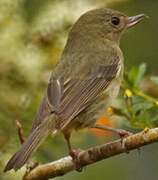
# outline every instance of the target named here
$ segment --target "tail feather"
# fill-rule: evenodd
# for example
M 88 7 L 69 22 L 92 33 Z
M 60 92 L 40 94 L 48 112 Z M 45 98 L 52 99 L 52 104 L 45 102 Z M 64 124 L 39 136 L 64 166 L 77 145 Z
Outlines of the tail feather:
M 37 149 L 44 140 L 53 130 L 53 129 L 55 130 L 52 125 L 53 125 L 52 121 L 47 120 L 45 123 L 41 123 L 40 126 L 36 127 L 32 132 L 30 136 L 29 136 L 21 147 L 13 156 L 9 161 L 6 166 L 4 170 L 4 172 L 8 171 L 9 170 L 14 169 L 15 171 L 22 167 L 28 160 L 31 156 Z

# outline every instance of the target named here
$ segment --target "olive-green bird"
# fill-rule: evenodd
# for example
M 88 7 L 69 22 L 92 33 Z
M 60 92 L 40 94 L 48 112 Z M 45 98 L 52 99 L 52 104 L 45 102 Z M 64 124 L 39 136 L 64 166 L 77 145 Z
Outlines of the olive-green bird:
M 53 70 L 48 87 L 38 111 L 34 122 L 32 126 L 32 130 L 30 135 L 26 140 L 21 147 L 13 156 L 9 161 L 4 170 L 4 172 L 12 169 L 17 170 L 22 167 L 45 139 L 51 133 L 55 135 L 59 132 L 63 133 L 66 139 L 68 145 L 69 153 L 72 157 L 76 170 L 77 168 L 77 153 L 71 149 L 70 141 L 70 137 L 73 130 L 78 130 L 84 128 L 95 128 L 108 129 L 107 127 L 103 127 L 95 124 L 99 117 L 103 115 L 108 107 L 109 107 L 118 94 L 123 76 L 123 54 L 119 47 L 121 35 L 129 28 L 141 21 L 146 16 L 142 14 L 135 16 L 129 17 L 120 12 L 110 9 L 102 8 L 89 11 L 82 15 L 72 27 L 64 50 L 60 60 Z M 125 131 L 116 130 L 120 134 Z M 116 131 L 112 128 L 110 130 Z

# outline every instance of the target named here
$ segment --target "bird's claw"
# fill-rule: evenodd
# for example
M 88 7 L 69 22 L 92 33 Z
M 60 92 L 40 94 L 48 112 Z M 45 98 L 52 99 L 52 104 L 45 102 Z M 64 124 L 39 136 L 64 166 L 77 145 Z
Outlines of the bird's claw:
M 80 149 L 76 149 L 78 150 L 73 150 L 69 153 L 72 158 L 74 165 L 75 170 L 79 172 L 82 172 L 82 168 L 83 169 L 81 165 L 79 164 L 78 155 L 81 151 Z
M 134 133 L 132 133 L 124 130 L 120 130 L 119 135 L 120 135 L 122 148 L 126 150 L 125 151 L 126 153 L 130 153 L 129 152 L 125 144 L 126 144 L 126 138 L 131 135 Z

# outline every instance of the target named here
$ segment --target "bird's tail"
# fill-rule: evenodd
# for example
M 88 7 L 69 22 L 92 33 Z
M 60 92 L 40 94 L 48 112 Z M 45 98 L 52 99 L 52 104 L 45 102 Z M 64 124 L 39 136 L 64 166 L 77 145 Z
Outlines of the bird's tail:
M 22 167 L 28 160 L 31 156 L 37 149 L 44 140 L 51 132 L 55 131 L 54 125 L 52 120 L 47 119 L 47 121 L 41 123 L 38 127 L 34 129 L 30 135 L 25 141 L 21 147 L 12 157 L 7 164 L 4 170 L 4 172 L 8 171 L 9 170 L 14 169 L 15 171 Z

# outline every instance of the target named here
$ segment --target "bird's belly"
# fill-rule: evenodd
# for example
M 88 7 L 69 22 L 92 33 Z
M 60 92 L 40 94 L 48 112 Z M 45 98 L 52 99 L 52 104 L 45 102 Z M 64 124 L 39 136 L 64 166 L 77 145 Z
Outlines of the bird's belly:
M 76 130 L 88 127 L 90 127 L 95 124 L 98 119 L 104 114 L 105 114 L 107 109 L 111 104 L 114 99 L 115 99 L 119 92 L 121 81 L 122 80 L 115 79 L 117 80 L 113 80 L 113 82 L 109 85 L 108 89 L 99 96 L 97 98 L 94 102 L 83 111 L 76 117 L 72 121 L 70 124 L 71 127 Z

